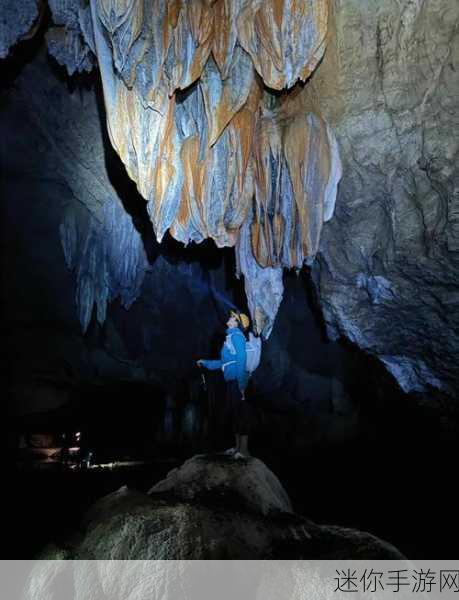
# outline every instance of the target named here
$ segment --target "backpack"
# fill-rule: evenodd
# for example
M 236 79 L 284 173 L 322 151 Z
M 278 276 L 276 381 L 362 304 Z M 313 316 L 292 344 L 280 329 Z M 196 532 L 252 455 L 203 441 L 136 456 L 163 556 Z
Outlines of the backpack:
M 251 374 L 256 370 L 259 365 L 261 358 L 261 338 L 256 336 L 250 331 L 248 341 L 246 341 L 246 370 Z

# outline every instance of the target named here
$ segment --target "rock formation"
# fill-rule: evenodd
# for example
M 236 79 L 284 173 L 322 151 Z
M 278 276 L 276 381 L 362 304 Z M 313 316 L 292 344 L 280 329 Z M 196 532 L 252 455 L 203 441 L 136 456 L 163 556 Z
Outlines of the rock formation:
M 253 458 L 239 463 L 222 456 L 202 455 L 193 457 L 180 468 L 170 473 L 166 479 L 153 487 L 149 496 L 125 487 L 100 499 L 92 506 L 84 519 L 80 535 L 66 542 L 64 550 L 49 547 L 40 558 L 68 558 L 110 560 L 162 560 L 299 558 L 308 559 L 402 559 L 402 555 L 392 546 L 367 533 L 333 526 L 319 526 L 292 512 L 290 500 L 278 479 L 262 462 Z
M 2 0 L 0 3 L 0 12 L 1 16 L 0 23 L 0 59 L 4 58 L 8 55 L 10 48 L 19 41 L 34 35 L 37 25 L 39 24 L 42 6 L 38 0 L 25 0 L 21 2 L 14 0 Z
M 237 497 L 239 502 L 248 510 L 254 510 L 264 515 L 284 513 L 293 513 L 291 502 L 279 481 L 266 465 L 256 458 L 252 458 L 243 464 L 229 460 L 212 460 L 209 456 L 201 455 L 188 460 L 179 468 L 172 470 L 163 481 L 158 482 L 150 489 L 149 494 L 153 496 L 164 493 L 172 494 L 181 500 L 186 502 L 204 500 L 209 495 L 220 495 L 231 494 Z
M 236 1 L 220 0 L 216 2 L 159 0 L 150 3 L 95 0 L 89 3 L 49 1 L 54 25 L 47 33 L 48 50 L 71 74 L 91 70 L 96 59 L 102 79 L 110 139 L 146 202 L 158 242 L 169 229 L 173 237 L 186 244 L 212 238 L 219 247 L 238 245 L 242 224 L 250 221 L 250 243 L 239 244 L 239 271 L 244 277 L 255 330 L 266 338 L 270 334 L 282 293 L 281 268 L 301 268 L 305 260 L 313 260 L 324 220 L 331 217 L 341 171 L 337 145 L 329 126 L 318 116 L 306 112 L 286 116 L 278 99 L 269 90 L 287 90 L 310 76 L 324 54 L 328 32 L 328 0 Z M 269 269 L 260 276 L 258 266 Z
M 211 238 L 220 246 L 235 246 L 239 274 L 243 276 L 248 302 L 257 330 L 268 338 L 283 294 L 283 269 L 310 263 L 330 339 L 344 337 L 381 360 L 406 393 L 436 389 L 457 396 L 459 336 L 458 309 L 458 148 L 453 132 L 458 124 L 458 6 L 450 0 L 428 3 L 317 2 L 241 2 L 117 2 L 109 0 L 89 3 L 49 1 L 54 26 L 47 33 L 49 52 L 71 72 L 85 71 L 98 63 L 104 86 L 110 139 L 145 199 L 158 240 L 168 231 L 184 243 Z M 34 32 L 40 21 L 42 2 L 3 0 L 0 28 L 0 54 L 4 57 L 15 42 Z M 103 305 L 119 291 L 119 273 L 109 277 L 108 288 L 79 282 L 77 295 L 81 322 L 84 328 L 94 302 L 103 320 Z M 88 159 L 88 169 L 67 177 L 83 203 L 92 206 L 102 191 Z M 101 260 L 106 273 L 107 244 L 102 242 L 96 251 L 93 234 L 90 253 L 79 248 L 72 263 L 79 279 Z M 141 256 L 129 264 L 138 272 L 130 273 L 122 301 L 127 307 L 136 295 L 144 264 Z M 71 220 L 62 223 L 63 241 L 68 245 Z M 341 174 L 338 145 L 344 167 L 335 211 L 336 186 Z M 84 225 L 78 248 L 90 229 Z M 65 147 L 56 130 L 58 148 Z
M 338 136 L 344 167 L 335 216 L 324 227 L 319 254 L 312 268 L 330 337 L 345 336 L 360 347 L 380 358 L 405 392 L 440 389 L 456 397 L 459 386 L 458 356 L 459 352 L 459 147 L 457 141 L 459 118 L 459 4 L 448 0 L 433 2 L 363 2 L 351 0 L 335 3 L 334 25 L 329 47 L 322 63 L 305 88 L 304 107 L 311 109 L 316 104 Z
M 222 600 L 230 600 L 234 597 L 273 600 L 283 597 L 293 600 L 302 600 L 306 597 L 316 600 L 331 600 L 337 596 L 337 582 L 344 588 L 347 570 L 337 572 L 336 565 L 327 562 L 290 560 L 276 561 L 173 561 L 148 562 L 140 561 L 107 561 L 103 563 L 92 561 L 70 561 L 40 562 L 32 566 L 23 595 L 25 600 L 42 600 L 59 595 L 67 597 L 74 593 L 76 600 L 85 597 L 108 597 L 112 600 L 139 600 L 146 597 L 156 600 L 172 600 L 183 597 L 192 600 L 218 596 Z M 350 581 L 362 588 L 360 572 L 365 573 L 369 582 L 379 581 L 377 570 L 370 575 L 371 565 L 353 564 L 355 574 Z M 2 565 L 8 580 L 20 583 L 26 579 L 26 572 L 6 572 L 7 566 Z M 391 562 L 392 571 L 413 571 L 413 565 L 408 561 Z M 388 586 L 377 589 L 375 585 L 371 596 L 376 600 L 384 600 Z M 416 563 L 417 573 L 422 568 Z M 423 572 L 429 568 L 422 565 Z
M 119 297 L 123 306 L 128 309 L 139 296 L 148 264 L 141 238 L 128 215 L 116 197 L 106 202 L 95 216 L 86 215 L 86 219 L 81 215 L 68 210 L 60 226 L 61 241 L 68 269 L 75 270 L 77 280 L 76 299 L 78 314 L 83 330 L 87 329 L 95 306 L 99 324 L 105 323 L 107 303 Z
M 281 286 L 280 272 L 269 270 L 264 276 L 271 284 L 262 288 L 253 281 L 249 263 L 254 259 L 262 267 L 301 267 L 305 259 L 312 259 L 315 254 L 323 221 L 332 216 L 337 183 L 341 175 L 337 147 L 330 129 L 320 118 L 304 113 L 287 117 L 265 88 L 284 89 L 307 79 L 323 55 L 328 25 L 328 1 L 257 2 L 175 3 L 158 0 L 145 8 L 142 3 L 92 2 L 91 7 L 96 52 L 103 82 L 110 139 L 146 201 L 156 235 L 160 242 L 166 230 L 182 243 L 199 242 L 210 236 L 219 247 L 238 244 L 242 223 L 251 219 L 251 244 L 240 245 L 237 253 L 245 255 L 238 265 L 245 279 L 256 330 L 268 337 L 278 305 L 277 292 Z M 265 308 L 266 294 L 273 308 Z

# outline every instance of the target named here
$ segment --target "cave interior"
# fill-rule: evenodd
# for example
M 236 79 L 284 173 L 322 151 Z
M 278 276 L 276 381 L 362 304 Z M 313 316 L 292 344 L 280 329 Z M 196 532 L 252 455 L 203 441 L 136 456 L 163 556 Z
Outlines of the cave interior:
M 8 558 L 32 558 L 51 543 L 62 544 L 94 502 L 124 485 L 143 492 L 193 455 L 213 455 L 231 445 L 233 433 L 225 411 L 225 387 L 221 373 L 198 369 L 196 360 L 218 356 L 230 308 L 250 315 L 254 331 L 263 339 L 260 365 L 251 378 L 247 393 L 255 417 L 249 450 L 278 476 L 298 513 L 316 522 L 371 532 L 411 558 L 442 558 L 455 550 L 458 531 L 455 486 L 459 415 L 456 392 L 458 335 L 457 251 L 451 231 L 432 224 L 439 241 L 415 261 L 420 234 L 400 234 L 398 250 L 388 250 L 395 234 L 386 228 L 388 203 L 397 201 L 398 187 L 378 196 L 360 191 L 357 140 L 345 143 L 336 96 L 316 100 L 335 59 L 336 9 L 325 17 L 318 8 L 312 28 L 316 46 L 299 39 L 291 63 L 281 69 L 252 31 L 238 23 L 239 42 L 233 42 L 232 61 L 207 47 L 205 1 L 189 21 L 202 35 L 186 68 L 177 71 L 179 43 L 157 72 L 168 71 L 169 92 L 141 71 L 159 50 L 153 46 L 139 59 L 138 40 L 147 46 L 151 41 L 131 15 L 121 35 L 107 24 L 116 12 L 116 1 L 79 3 L 80 22 L 64 13 L 65 2 L 51 1 L 22 33 L 0 63 L 1 266 L 2 394 L 6 415 L 8 458 L 6 496 L 14 526 L 7 539 Z M 427 177 L 438 194 L 450 194 L 440 169 L 421 163 L 418 177 Z M 366 240 L 377 240 L 369 258 L 357 241 L 367 218 Z M 291 236 L 279 233 L 276 210 L 293 223 Z M 382 180 L 376 158 L 365 166 L 369 180 Z M 88 44 L 84 11 L 92 12 L 93 44 Z M 408 287 L 387 287 L 397 267 Z M 305 213 L 281 198 L 297 198 L 307 196 Z M 360 256 L 368 271 L 346 280 Z M 177 132 L 171 134 L 168 114 L 174 104 Z M 410 180 L 427 203 L 433 194 Z M 371 214 L 352 201 L 357 197 L 373 206 Z M 328 50 L 318 32 L 328 22 Z M 180 198 L 182 210 L 169 215 L 174 198 Z M 183 173 L 169 165 L 188 160 Z M 298 149 L 307 134 L 312 150 Z M 261 116 L 251 134 L 256 105 Z M 382 140 L 380 156 L 392 154 Z M 421 298 L 435 296 L 435 309 Z M 375 66 L 383 69 L 383 47 Z M 319 7 L 336 3 L 305 1 Z M 281 208 L 273 207 L 276 188 Z

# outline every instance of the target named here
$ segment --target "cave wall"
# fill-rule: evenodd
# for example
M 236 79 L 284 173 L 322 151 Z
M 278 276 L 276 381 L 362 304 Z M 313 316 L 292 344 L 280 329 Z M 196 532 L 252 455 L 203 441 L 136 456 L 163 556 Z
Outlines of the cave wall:
M 459 123 L 459 6 L 456 1 L 444 0 L 434 2 L 337 0 L 334 4 L 334 30 L 324 60 L 305 88 L 302 100 L 308 106 L 318 105 L 336 132 L 343 162 L 343 173 L 334 218 L 325 225 L 319 254 L 312 269 L 330 337 L 344 336 L 381 360 L 406 392 L 439 389 L 457 397 L 459 377 L 458 362 L 459 340 L 459 149 L 457 132 Z

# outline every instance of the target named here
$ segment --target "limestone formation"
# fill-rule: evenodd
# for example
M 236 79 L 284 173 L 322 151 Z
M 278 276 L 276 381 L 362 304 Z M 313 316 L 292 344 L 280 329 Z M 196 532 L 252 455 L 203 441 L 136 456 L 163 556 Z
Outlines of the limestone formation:
M 185 244 L 210 237 L 220 246 L 235 246 L 239 273 L 243 275 L 248 302 L 257 331 L 268 337 L 282 296 L 282 270 L 310 262 L 330 338 L 346 337 L 366 351 L 380 358 L 406 392 L 436 388 L 456 395 L 459 378 L 457 359 L 459 344 L 457 297 L 459 230 L 457 144 L 453 131 L 458 127 L 458 7 L 456 2 L 359 2 L 227 0 L 204 2 L 93 0 L 92 4 L 54 0 L 49 2 L 54 28 L 47 33 L 50 50 L 71 72 L 98 63 L 103 81 L 111 141 L 147 203 L 158 240 L 168 231 Z M 15 3 L 3 0 L 0 36 L 0 53 L 3 57 L 17 40 L 32 33 L 39 19 L 37 3 L 27 0 Z M 90 168 L 87 179 L 68 173 L 70 183 L 90 205 L 101 190 Z M 336 210 L 333 214 L 337 184 L 341 172 L 338 145 L 345 168 Z
M 238 19 L 238 32 L 240 43 L 250 55 L 258 72 L 268 88 L 279 90 L 292 87 L 298 80 L 305 81 L 315 69 L 325 51 L 328 22 L 328 2 L 313 0 L 285 0 L 280 2 L 275 0 L 254 0 L 245 3 Z
M 105 204 L 100 212 L 94 217 L 83 218 L 70 211 L 67 212 L 60 227 L 61 241 L 68 269 L 75 271 L 77 281 L 76 298 L 78 315 L 84 332 L 88 326 L 95 306 L 99 324 L 105 323 L 107 303 L 119 297 L 123 306 L 128 309 L 139 296 L 148 264 L 140 235 L 135 229 L 132 221 L 117 199 L 113 199 Z
M 317 252 L 323 223 L 333 214 L 337 183 L 341 176 L 341 167 L 336 141 L 326 123 L 314 114 L 284 115 L 282 109 L 259 119 L 255 142 L 255 192 L 254 217 L 251 228 L 252 252 L 261 266 L 280 266 L 300 269 L 305 262 L 310 262 Z
M 34 34 L 36 27 L 39 22 L 40 8 L 40 4 L 39 0 L 23 0 L 19 2 L 18 0 L 0 0 L 0 59 L 4 58 L 8 55 L 10 48 L 20 40 L 25 39 Z
M 75 296 L 78 317 L 83 331 L 87 329 L 94 307 L 100 324 L 105 321 L 107 303 L 119 297 L 123 306 L 128 307 L 138 298 L 148 264 L 142 240 L 111 183 L 104 162 L 104 142 L 100 130 L 100 118 L 94 93 L 83 93 L 77 102 L 46 67 L 46 61 L 44 56 L 31 64 L 24 77 L 17 82 L 16 109 L 28 123 L 28 131 L 23 136 L 24 178 L 29 177 L 29 164 L 33 164 L 33 186 L 37 186 L 37 180 L 62 182 L 61 197 L 65 197 L 67 190 L 76 201 L 58 208 L 48 208 L 47 212 L 57 211 L 62 221 L 56 225 L 67 267 L 73 271 L 76 277 Z M 7 138 L 3 155 L 5 172 L 10 168 Z M 30 152 L 33 156 L 26 162 Z M 14 165 L 14 154 L 10 160 Z
M 303 108 L 312 110 L 316 104 L 335 131 L 340 147 L 344 168 L 335 215 L 324 227 L 318 259 L 312 266 L 330 337 L 345 336 L 360 347 L 380 358 L 405 392 L 420 392 L 436 388 L 456 397 L 459 386 L 458 356 L 459 352 L 459 150 L 457 133 L 459 122 L 459 3 L 449 0 L 434 2 L 363 2 L 353 0 L 335 3 L 334 28 L 324 60 L 305 88 Z
M 251 230 L 252 220 L 249 216 L 241 227 L 236 248 L 237 271 L 238 277 L 243 273 L 244 279 L 245 291 L 249 308 L 253 321 L 255 329 L 262 334 L 265 339 L 269 338 L 283 295 L 283 267 L 261 267 L 254 256 L 252 249 L 252 243 Z
M 170 471 L 165 479 L 157 483 L 150 489 L 149 493 L 154 499 L 159 494 L 172 494 L 184 501 L 194 501 L 205 500 L 209 494 L 222 496 L 229 494 L 236 498 L 245 509 L 266 515 L 285 513 L 293 513 L 292 505 L 288 496 L 277 477 L 261 460 L 254 458 L 241 462 L 232 461 L 223 456 L 220 460 L 208 455 L 198 455 L 186 461 L 180 468 Z
M 323 221 L 331 216 L 341 171 L 336 143 L 328 125 L 320 116 L 305 112 L 286 116 L 279 101 L 265 90 L 282 90 L 283 99 L 297 82 L 305 82 L 323 57 L 328 36 L 329 0 L 209 1 L 156 0 L 152 2 L 115 0 L 92 0 L 86 4 L 75 0 L 49 0 L 53 24 L 46 35 L 49 52 L 70 73 L 90 71 L 97 59 L 104 89 L 108 131 L 112 143 L 146 202 L 157 239 L 161 241 L 166 232 L 185 244 L 212 238 L 218 247 L 238 245 L 239 274 L 243 274 L 256 331 L 268 337 L 282 296 L 281 267 L 298 268 L 315 257 Z M 251 230 L 244 229 L 245 242 L 238 243 L 243 225 L 250 220 Z
M 280 559 L 284 558 L 309 559 L 403 559 L 396 548 L 370 534 L 350 529 L 318 525 L 297 514 L 292 513 L 290 501 L 281 483 L 261 461 L 254 459 L 238 463 L 226 457 L 208 455 L 194 457 L 153 488 L 151 496 L 123 487 L 97 501 L 87 512 L 78 536 L 65 541 L 65 549 L 49 548 L 42 553 L 41 559 L 65 558 L 84 560 L 129 560 L 133 561 L 221 559 Z M 111 597 L 110 584 L 107 580 L 106 592 Z
M 54 26 L 50 28 L 46 35 L 49 51 L 59 63 L 65 66 L 70 76 L 76 72 L 89 71 L 93 68 L 95 48 L 90 8 L 87 3 L 76 0 L 48 0 Z
M 197 2 L 183 4 L 159 1 L 147 5 L 93 0 L 91 6 L 96 53 L 104 86 L 108 128 L 112 143 L 148 204 L 148 209 L 158 240 L 169 230 L 174 237 L 185 244 L 211 237 L 218 246 L 234 246 L 239 240 L 242 224 L 251 219 L 251 244 L 239 244 L 238 251 L 250 252 L 240 264 L 254 263 L 252 268 L 241 268 L 249 294 L 250 309 L 258 332 L 269 336 L 281 297 L 280 272 L 270 268 L 259 277 L 265 282 L 263 286 L 249 278 L 258 267 L 298 267 L 315 255 L 324 218 L 331 215 L 340 169 L 336 143 L 326 123 L 312 114 L 290 115 L 287 120 L 279 110 L 264 111 L 263 87 L 287 88 L 310 75 L 324 52 L 328 19 L 328 2 L 211 3 Z M 267 122 L 272 135 L 264 131 Z

